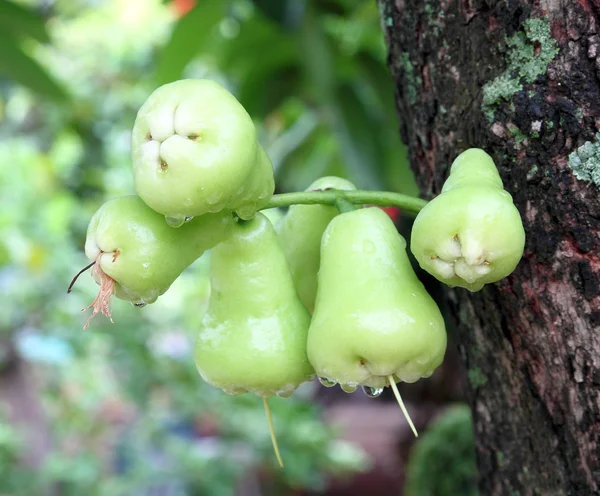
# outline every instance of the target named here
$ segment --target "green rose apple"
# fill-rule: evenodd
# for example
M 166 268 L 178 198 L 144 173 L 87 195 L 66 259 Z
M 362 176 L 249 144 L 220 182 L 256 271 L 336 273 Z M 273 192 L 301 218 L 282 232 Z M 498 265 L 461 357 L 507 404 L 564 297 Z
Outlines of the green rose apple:
M 430 201 L 419 213 L 414 223 L 411 236 L 411 250 L 422 268 L 447 285 L 464 287 L 472 291 L 478 291 L 486 284 L 500 280 L 514 271 L 523 254 L 525 235 L 520 215 L 513 203 L 510 194 L 504 190 L 497 168 L 489 155 L 480 149 L 470 149 L 459 155 L 452 165 L 450 174 L 439 196 Z
M 285 216 L 280 231 L 280 237 L 286 258 L 290 267 L 299 296 L 306 308 L 312 313 L 314 309 L 315 300 L 317 289 L 317 275 L 320 265 L 320 256 L 321 238 L 329 222 L 340 213 L 336 207 L 324 205 L 292 205 Z M 357 189 L 350 181 L 337 177 L 330 176 L 321 178 L 312 183 L 306 191 L 314 191 L 330 189 L 349 190 Z
M 237 211 L 242 218 L 249 218 L 258 209 L 267 203 L 274 189 L 272 164 L 257 142 L 256 131 L 250 116 L 232 94 L 214 81 L 188 79 L 167 84 L 154 91 L 139 110 L 132 133 L 132 154 L 135 185 L 137 193 L 152 209 L 164 215 L 173 226 L 180 226 L 185 218 L 226 209 Z
M 291 275 L 274 228 L 266 217 L 259 213 L 251 221 L 241 221 L 235 225 L 233 235 L 211 251 L 211 294 L 207 312 L 203 320 L 196 344 L 195 357 L 197 369 L 205 381 L 231 394 L 251 392 L 265 398 L 275 395 L 286 397 L 292 394 L 299 384 L 312 378 L 314 373 L 306 354 L 306 340 L 310 317 L 297 296 Z
M 378 208 L 372 207 L 341 214 L 332 220 L 323 235 L 321 247 L 321 263 L 315 309 L 309 331 L 307 349 L 309 359 L 318 375 L 327 385 L 338 383 L 346 390 L 350 391 L 360 385 L 379 390 L 393 381 L 415 382 L 422 377 L 429 377 L 442 362 L 446 348 L 446 335 L 444 321 L 436 304 L 415 275 L 406 252 L 406 243 L 387 214 Z
M 151 303 L 166 291 L 183 270 L 209 249 L 225 239 L 231 232 L 233 221 L 231 213 L 227 211 L 196 217 L 178 229 L 173 229 L 166 224 L 163 217 L 147 206 L 139 197 L 133 195 L 116 198 L 104 203 L 91 219 L 85 244 L 86 257 L 95 262 L 93 273 L 101 288 L 94 314 L 103 309 L 108 310 L 108 300 L 112 294 L 121 299 L 128 300 L 139 307 Z

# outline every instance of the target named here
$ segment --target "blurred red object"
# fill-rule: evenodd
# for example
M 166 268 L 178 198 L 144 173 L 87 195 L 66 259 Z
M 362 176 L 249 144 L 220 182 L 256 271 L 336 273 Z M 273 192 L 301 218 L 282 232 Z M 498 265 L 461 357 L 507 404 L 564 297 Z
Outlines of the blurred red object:
M 397 223 L 400 217 L 400 211 L 398 207 L 393 206 L 391 207 L 378 207 L 380 208 L 389 216 L 394 223 Z
M 196 0 L 173 0 L 172 5 L 178 17 L 182 17 L 186 15 L 191 9 L 195 7 L 196 3 Z

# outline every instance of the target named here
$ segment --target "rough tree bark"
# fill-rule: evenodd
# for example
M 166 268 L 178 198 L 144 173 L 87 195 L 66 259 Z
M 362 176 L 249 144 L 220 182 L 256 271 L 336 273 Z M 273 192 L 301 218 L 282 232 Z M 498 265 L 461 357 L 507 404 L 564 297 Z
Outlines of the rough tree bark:
M 492 154 L 523 218 L 527 235 L 526 251 L 515 273 L 508 278 L 473 294 L 461 289 L 448 289 L 445 293 L 456 324 L 460 350 L 468 375 L 468 395 L 473 407 L 482 495 L 600 495 L 600 145 L 595 144 L 600 126 L 600 0 L 440 0 L 379 0 L 382 23 L 389 49 L 389 67 L 394 78 L 402 137 L 409 146 L 411 161 L 424 197 L 430 198 L 438 194 L 454 157 L 467 147 L 480 147 Z

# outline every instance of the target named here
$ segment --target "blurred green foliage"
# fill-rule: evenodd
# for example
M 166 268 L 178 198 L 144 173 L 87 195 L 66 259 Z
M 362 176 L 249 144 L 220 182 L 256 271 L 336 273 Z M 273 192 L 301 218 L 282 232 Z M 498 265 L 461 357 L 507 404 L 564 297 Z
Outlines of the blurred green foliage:
M 211 0 L 163 2 L 159 0 L 0 0 L 0 290 L 3 302 L 0 314 L 0 367 L 5 372 L 11 365 L 11 349 L 31 367 L 40 389 L 37 399 L 47 418 L 51 449 L 39 468 L 20 463 L 31 449 L 31 431 L 10 427 L 19 416 L 2 397 L 5 421 L 0 424 L 0 493 L 37 495 L 54 486 L 64 495 L 197 494 L 228 495 L 266 471 L 272 486 L 264 494 L 281 494 L 286 487 L 324 488 L 328 475 L 363 470 L 369 464 L 362 450 L 336 439 L 335 432 L 320 420 L 320 408 L 311 401 L 314 385 L 306 384 L 289 400 L 272 399 L 274 420 L 286 469 L 277 472 L 261 401 L 253 396 L 230 397 L 204 384 L 194 369 L 190 350 L 209 294 L 206 256 L 193 265 L 158 302 L 140 311 L 121 301 L 113 301 L 114 325 L 98 316 L 86 332 L 80 330 L 88 315 L 79 312 L 93 300 L 98 287 L 84 274 L 68 297 L 65 291 L 72 276 L 87 263 L 82 250 L 88 221 L 104 200 L 133 192 L 128 140 L 138 107 L 159 84 L 184 77 L 205 77 L 218 80 L 236 94 L 255 120 L 262 142 L 274 163 L 279 191 L 302 190 L 320 175 L 335 174 L 348 177 L 361 187 L 389 189 L 411 194 L 417 192 L 398 134 L 392 84 L 384 64 L 385 54 L 376 3 L 370 0 L 288 1 Z
M 406 471 L 405 496 L 477 496 L 477 474 L 472 417 L 470 407 L 465 404 L 457 404 L 447 408 L 434 422 L 429 425 L 427 430 L 412 448 Z

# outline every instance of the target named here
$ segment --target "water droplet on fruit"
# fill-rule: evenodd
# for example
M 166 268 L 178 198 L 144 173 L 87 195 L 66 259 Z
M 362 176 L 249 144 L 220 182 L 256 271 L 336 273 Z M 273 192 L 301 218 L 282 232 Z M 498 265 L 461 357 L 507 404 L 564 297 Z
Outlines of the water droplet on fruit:
M 185 222 L 189 222 L 195 217 L 191 216 L 188 216 L 187 217 L 186 216 L 184 220 Z
M 327 378 L 323 377 L 319 377 L 319 382 L 325 387 L 332 387 L 336 385 L 338 383 L 334 380 L 331 380 Z
M 279 391 L 275 392 L 278 397 L 284 398 L 288 398 L 294 393 L 294 389 L 287 388 L 289 389 L 283 389 Z
M 383 392 L 385 390 L 382 388 L 378 388 L 366 386 L 362 386 L 362 389 L 366 396 L 373 398 L 379 397 Z
M 171 216 L 165 216 L 165 219 L 168 225 L 175 228 L 179 227 L 184 224 L 185 220 L 185 216 L 181 215 L 175 215 Z
M 138 308 L 142 308 L 146 306 L 147 304 L 146 302 L 142 301 L 138 301 L 136 302 L 131 302 L 134 307 Z
M 352 393 L 356 391 L 357 387 L 357 385 L 351 384 L 342 384 L 340 386 L 343 391 L 347 393 Z

